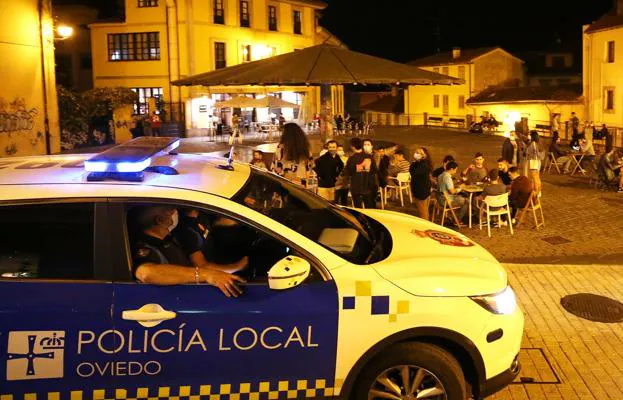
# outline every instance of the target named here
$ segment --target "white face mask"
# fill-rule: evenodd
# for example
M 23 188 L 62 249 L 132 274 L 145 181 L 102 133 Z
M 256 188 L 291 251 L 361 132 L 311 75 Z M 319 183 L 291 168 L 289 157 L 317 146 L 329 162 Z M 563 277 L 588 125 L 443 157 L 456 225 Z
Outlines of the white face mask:
M 371 154 L 373 149 L 372 147 L 373 146 L 368 145 L 364 146 L 364 152 L 368 154 Z
M 342 150 L 338 150 L 337 153 L 338 156 L 343 157 L 345 154 L 346 153 Z
M 179 215 L 177 210 L 174 210 L 174 212 L 171 218 L 172 218 L 172 223 L 168 228 L 169 232 L 173 231 L 177 226 L 179 221 Z
M 422 155 L 419 153 L 414 153 L 414 155 L 413 156 L 415 161 L 420 161 L 422 159 Z

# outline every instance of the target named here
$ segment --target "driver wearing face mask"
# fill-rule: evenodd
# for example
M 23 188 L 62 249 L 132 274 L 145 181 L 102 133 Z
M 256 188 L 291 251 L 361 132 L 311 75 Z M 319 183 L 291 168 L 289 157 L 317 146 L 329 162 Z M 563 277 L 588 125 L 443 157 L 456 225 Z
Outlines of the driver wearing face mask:
M 176 239 L 170 234 L 178 225 L 179 217 L 178 210 L 172 207 L 164 206 L 146 206 L 139 211 L 137 221 L 142 231 L 132 247 L 133 257 L 134 275 L 137 280 L 143 283 L 159 285 L 170 285 L 198 283 L 207 283 L 217 287 L 228 297 L 236 297 L 242 293 L 240 286 L 246 282 L 239 277 L 228 273 L 206 262 L 197 262 L 198 258 L 193 255 L 187 255 Z

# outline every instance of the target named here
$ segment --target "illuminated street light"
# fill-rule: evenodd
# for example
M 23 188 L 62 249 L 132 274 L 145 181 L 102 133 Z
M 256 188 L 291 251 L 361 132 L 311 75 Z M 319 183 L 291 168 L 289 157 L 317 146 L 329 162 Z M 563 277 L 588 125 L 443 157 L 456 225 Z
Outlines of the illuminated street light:
M 57 35 L 56 39 L 60 40 L 64 40 L 72 36 L 74 31 L 73 27 L 72 27 L 68 25 L 61 24 L 56 27 L 56 31 Z

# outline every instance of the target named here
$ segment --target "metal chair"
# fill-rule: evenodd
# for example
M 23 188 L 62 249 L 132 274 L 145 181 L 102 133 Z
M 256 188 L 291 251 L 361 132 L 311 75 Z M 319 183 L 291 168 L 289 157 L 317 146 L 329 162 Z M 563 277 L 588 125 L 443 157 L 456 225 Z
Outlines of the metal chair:
M 388 183 L 385 189 L 385 199 L 387 199 L 389 190 L 394 190 L 399 196 L 402 208 L 404 206 L 404 202 L 403 191 L 407 191 L 409 198 L 410 202 L 413 203 L 411 194 L 410 185 L 410 181 L 411 177 L 409 172 L 401 172 L 403 173 L 398 173 L 396 177 L 388 177 Z
M 509 193 L 505 193 L 497 196 L 486 196 L 483 200 L 480 210 L 479 226 L 482 231 L 483 218 L 486 214 L 488 236 L 491 237 L 491 216 L 498 216 L 498 227 L 501 227 L 501 216 L 506 215 L 508 219 L 511 235 L 514 234 L 511 220 L 511 216 L 509 202 Z

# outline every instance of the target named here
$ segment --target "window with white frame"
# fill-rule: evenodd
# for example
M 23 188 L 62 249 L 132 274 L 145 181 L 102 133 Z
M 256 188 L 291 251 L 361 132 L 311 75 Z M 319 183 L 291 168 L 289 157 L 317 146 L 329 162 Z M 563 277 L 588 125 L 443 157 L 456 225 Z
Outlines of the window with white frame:
M 159 32 L 143 32 L 139 33 L 108 34 L 108 61 L 143 61 L 160 60 L 160 51 Z
M 436 95 L 433 96 L 433 107 L 435 108 L 439 108 L 440 106 L 440 96 L 436 94 Z
M 138 94 L 138 99 L 135 103 L 133 109 L 133 113 L 136 115 L 143 115 L 150 114 L 152 110 L 149 109 L 149 98 L 154 98 L 155 102 L 156 110 L 162 109 L 162 103 L 163 89 L 160 87 L 135 87 L 130 89 Z

